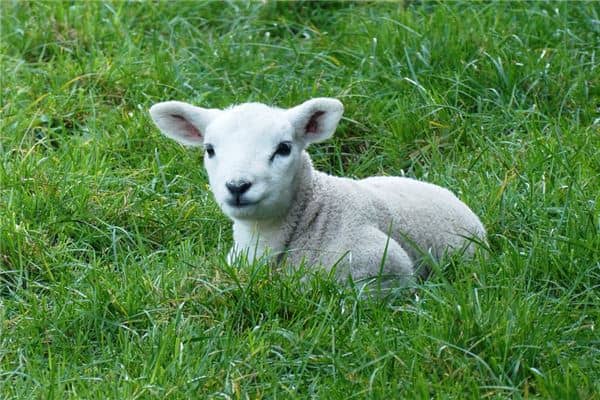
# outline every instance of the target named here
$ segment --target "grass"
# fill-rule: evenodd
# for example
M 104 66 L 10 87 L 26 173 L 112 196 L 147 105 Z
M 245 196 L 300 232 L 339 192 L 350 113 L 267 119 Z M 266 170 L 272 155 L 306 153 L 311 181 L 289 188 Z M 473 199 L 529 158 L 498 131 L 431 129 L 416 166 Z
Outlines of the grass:
M 0 397 L 4 399 L 147 398 L 515 398 L 600 399 L 600 138 L 598 114 L 600 103 L 600 8 L 596 2 L 421 2 L 393 3 L 37 2 L 1 1 L 0 236 Z M 216 108 L 251 100 L 291 107 L 312 96 L 333 96 L 342 99 L 347 109 L 335 139 L 310 149 L 317 167 L 330 173 L 360 177 L 377 174 L 412 176 L 451 188 L 480 215 L 490 234 L 490 255 L 468 262 L 448 262 L 418 288 L 415 298 L 384 301 L 362 297 L 316 272 L 313 279 L 303 284 L 301 273 L 275 274 L 264 265 L 225 266 L 224 258 L 231 241 L 230 225 L 211 199 L 199 152 L 187 150 L 161 137 L 146 113 L 152 103 L 175 98 Z

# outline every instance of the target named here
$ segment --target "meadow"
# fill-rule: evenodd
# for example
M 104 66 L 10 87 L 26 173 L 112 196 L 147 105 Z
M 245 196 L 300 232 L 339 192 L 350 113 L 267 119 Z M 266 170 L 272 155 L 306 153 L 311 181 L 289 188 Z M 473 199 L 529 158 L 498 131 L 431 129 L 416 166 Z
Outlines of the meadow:
M 0 399 L 98 399 L 279 398 L 600 399 L 600 3 L 596 2 L 263 2 L 32 2 L 0 1 Z M 359 178 L 374 175 L 406 175 L 450 188 L 480 216 L 489 233 L 489 242 L 472 261 L 448 260 L 435 266 L 433 276 L 408 295 L 386 299 L 363 296 L 316 270 L 276 271 L 261 263 L 227 266 L 224 259 L 232 241 L 230 224 L 213 201 L 202 165 L 202 151 L 187 149 L 159 135 L 146 110 L 156 102 L 174 99 L 216 108 L 251 100 L 288 107 L 317 96 L 338 97 L 345 105 L 345 115 L 334 139 L 309 149 L 317 168 L 333 174 Z

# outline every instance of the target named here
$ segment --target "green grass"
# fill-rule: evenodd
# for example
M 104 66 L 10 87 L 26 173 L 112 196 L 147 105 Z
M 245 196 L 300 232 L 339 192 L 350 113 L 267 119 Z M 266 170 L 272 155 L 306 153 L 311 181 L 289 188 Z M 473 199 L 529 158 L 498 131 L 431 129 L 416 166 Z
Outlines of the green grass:
M 28 2 L 1 1 L 0 210 L 0 399 L 163 398 L 515 398 L 600 399 L 600 28 L 600 3 L 577 2 L 367 3 Z M 231 243 L 231 226 L 212 201 L 198 151 L 187 150 L 160 136 L 146 112 L 154 102 L 177 99 L 217 108 L 251 100 L 291 107 L 312 96 L 333 96 L 342 99 L 347 111 L 334 140 L 310 149 L 317 167 L 330 173 L 359 177 L 380 174 L 412 176 L 451 188 L 480 215 L 490 234 L 490 255 L 468 262 L 448 262 L 418 288 L 416 297 L 384 301 L 363 297 L 319 274 L 305 284 L 300 273 L 277 274 L 262 265 L 225 266 L 224 257 Z

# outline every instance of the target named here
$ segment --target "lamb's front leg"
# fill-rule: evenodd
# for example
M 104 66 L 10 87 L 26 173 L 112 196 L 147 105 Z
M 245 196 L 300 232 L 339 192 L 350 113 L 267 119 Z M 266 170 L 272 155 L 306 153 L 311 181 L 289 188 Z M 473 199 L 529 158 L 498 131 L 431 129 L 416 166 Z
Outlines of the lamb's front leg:
M 257 260 L 265 257 L 267 254 L 266 250 L 260 250 L 256 244 L 253 246 L 241 246 L 236 243 L 234 243 L 227 255 L 227 264 L 231 266 L 238 262 L 242 260 L 246 262 L 252 263 Z
M 226 261 L 229 266 L 232 266 L 238 258 L 238 252 L 236 251 L 236 247 L 234 243 L 230 249 L 227 255 Z
M 243 260 L 252 263 L 257 260 L 263 259 L 273 252 L 268 242 L 261 237 L 255 225 L 240 223 L 236 221 L 233 227 L 233 233 L 234 243 L 227 255 L 227 264 L 232 265 L 240 260 Z

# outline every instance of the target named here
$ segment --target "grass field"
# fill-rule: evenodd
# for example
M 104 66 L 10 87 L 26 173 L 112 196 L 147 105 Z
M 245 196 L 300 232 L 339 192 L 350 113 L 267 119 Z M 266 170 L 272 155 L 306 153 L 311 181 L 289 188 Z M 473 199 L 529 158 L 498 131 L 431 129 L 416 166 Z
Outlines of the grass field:
M 437 2 L 382 3 L 28 2 L 1 1 L 0 244 L 0 399 L 374 398 L 492 398 L 600 399 L 600 2 L 469 3 Z M 334 140 L 310 148 L 316 165 L 329 173 L 357 177 L 403 174 L 449 187 L 480 215 L 489 232 L 490 253 L 469 262 L 447 262 L 411 296 L 386 301 L 365 298 L 319 274 L 302 284 L 300 273 L 274 274 L 265 265 L 226 266 L 224 259 L 232 240 L 230 225 L 211 198 L 199 151 L 188 150 L 161 136 L 146 113 L 154 102 L 177 99 L 215 108 L 252 100 L 291 107 L 312 96 L 332 96 L 343 100 L 347 111 Z

